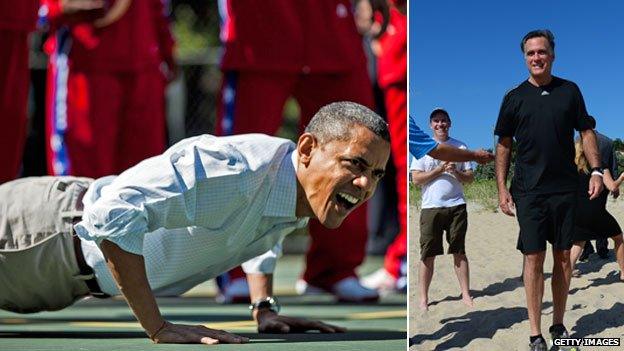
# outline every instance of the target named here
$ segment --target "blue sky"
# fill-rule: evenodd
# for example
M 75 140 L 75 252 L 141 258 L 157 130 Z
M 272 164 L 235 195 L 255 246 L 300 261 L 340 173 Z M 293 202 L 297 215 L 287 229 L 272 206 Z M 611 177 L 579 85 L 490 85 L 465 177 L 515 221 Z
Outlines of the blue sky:
M 490 148 L 494 145 L 493 129 L 504 93 L 529 77 L 520 49 L 520 40 L 531 29 L 549 28 L 555 35 L 555 59 L 553 74 L 573 81 L 578 84 L 584 96 L 588 112 L 597 119 L 597 130 L 610 137 L 624 139 L 624 28 L 624 1 L 541 1 L 537 2 L 420 0 L 410 0 L 409 5 L 410 26 L 409 31 L 409 105 L 409 111 L 421 128 L 431 134 L 428 124 L 428 115 L 433 108 L 439 106 L 448 109 L 453 122 L 451 136 L 466 142 L 470 148 Z

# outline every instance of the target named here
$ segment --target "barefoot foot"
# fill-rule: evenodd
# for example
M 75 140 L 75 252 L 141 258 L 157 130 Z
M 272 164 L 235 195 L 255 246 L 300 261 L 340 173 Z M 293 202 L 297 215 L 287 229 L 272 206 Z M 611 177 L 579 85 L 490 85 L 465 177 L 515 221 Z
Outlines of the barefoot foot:
M 462 296 L 462 301 L 466 306 L 470 307 L 474 307 L 474 303 L 472 297 L 468 295 L 464 296 Z

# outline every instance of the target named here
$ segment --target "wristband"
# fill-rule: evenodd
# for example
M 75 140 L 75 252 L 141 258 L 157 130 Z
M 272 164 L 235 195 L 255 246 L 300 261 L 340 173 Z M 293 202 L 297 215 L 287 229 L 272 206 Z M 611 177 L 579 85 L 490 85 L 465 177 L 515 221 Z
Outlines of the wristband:
M 591 176 L 597 175 L 598 176 L 603 177 L 603 173 L 599 171 L 595 170 L 593 172 L 592 170 Z

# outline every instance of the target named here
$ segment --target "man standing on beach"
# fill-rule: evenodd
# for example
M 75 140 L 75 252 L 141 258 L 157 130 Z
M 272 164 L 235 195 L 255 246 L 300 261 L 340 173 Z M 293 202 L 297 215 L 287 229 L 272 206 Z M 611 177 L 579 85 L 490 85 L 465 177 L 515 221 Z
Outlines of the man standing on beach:
M 591 127 L 582 94 L 575 83 L 553 76 L 551 72 L 554 59 L 554 35 L 548 30 L 535 30 L 525 35 L 521 42 L 521 47 L 529 73 L 529 78 L 508 92 L 503 100 L 494 133 L 499 137 L 496 149 L 496 173 L 500 207 L 503 213 L 512 216 L 515 206 L 520 230 L 517 247 L 524 255 L 524 280 L 531 334 L 530 339 L 530 350 L 547 350 L 546 342 L 541 334 L 541 315 L 544 286 L 543 266 L 547 241 L 552 244 L 554 261 L 552 278 L 553 312 L 553 324 L 549 330 L 552 338 L 566 338 L 568 334 L 563 322 L 571 275 L 569 260 L 574 222 L 578 176 L 574 162 L 574 130 L 579 131 L 584 145 L 584 152 L 592 168 L 588 194 L 592 200 L 602 191 L 602 174 L 596 142 L 596 136 Z M 517 152 L 514 177 L 509 191 L 506 186 L 511 154 L 512 138 L 517 140 Z M 551 350 L 564 349 L 555 347 Z
M 448 252 L 453 254 L 455 271 L 459 281 L 462 295 L 462 301 L 469 306 L 474 306 L 469 291 L 469 268 L 464 246 L 467 227 L 467 213 L 462 184 L 472 182 L 474 178 L 470 162 L 457 163 L 439 160 L 427 155 L 412 164 L 412 178 L 415 183 L 423 187 L 422 196 L 422 208 L 420 220 L 420 235 L 421 258 L 419 272 L 419 282 L 420 296 L 419 309 L 428 310 L 428 290 L 433 276 L 435 256 L 443 254 L 443 235 L 446 230 L 446 238 L 449 245 Z M 433 132 L 435 141 L 461 149 L 467 148 L 464 143 L 449 136 L 451 120 L 447 111 L 437 107 L 430 113 L 430 126 Z

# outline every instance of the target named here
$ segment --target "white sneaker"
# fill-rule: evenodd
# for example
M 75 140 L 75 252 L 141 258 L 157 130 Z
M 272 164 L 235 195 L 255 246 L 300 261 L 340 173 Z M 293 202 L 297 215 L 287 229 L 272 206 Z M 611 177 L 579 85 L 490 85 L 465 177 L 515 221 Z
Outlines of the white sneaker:
M 229 284 L 225 286 L 222 292 L 217 295 L 216 300 L 218 303 L 227 304 L 245 303 L 249 303 L 250 299 L 249 290 L 248 284 L 246 278 L 237 278 L 232 280 Z
M 361 285 L 369 289 L 376 290 L 382 294 L 387 293 L 394 292 L 397 288 L 397 281 L 385 268 L 381 268 L 376 271 L 364 277 L 360 280 Z
M 321 288 L 308 284 L 305 280 L 301 279 L 298 279 L 295 285 L 295 289 L 297 294 L 300 295 L 315 295 L 326 294 L 327 292 Z
M 362 286 L 357 278 L 352 276 L 353 277 L 348 277 L 334 284 L 333 288 L 333 292 L 340 302 L 352 302 L 356 303 L 367 302 L 375 302 L 379 300 L 379 295 L 377 291 Z

